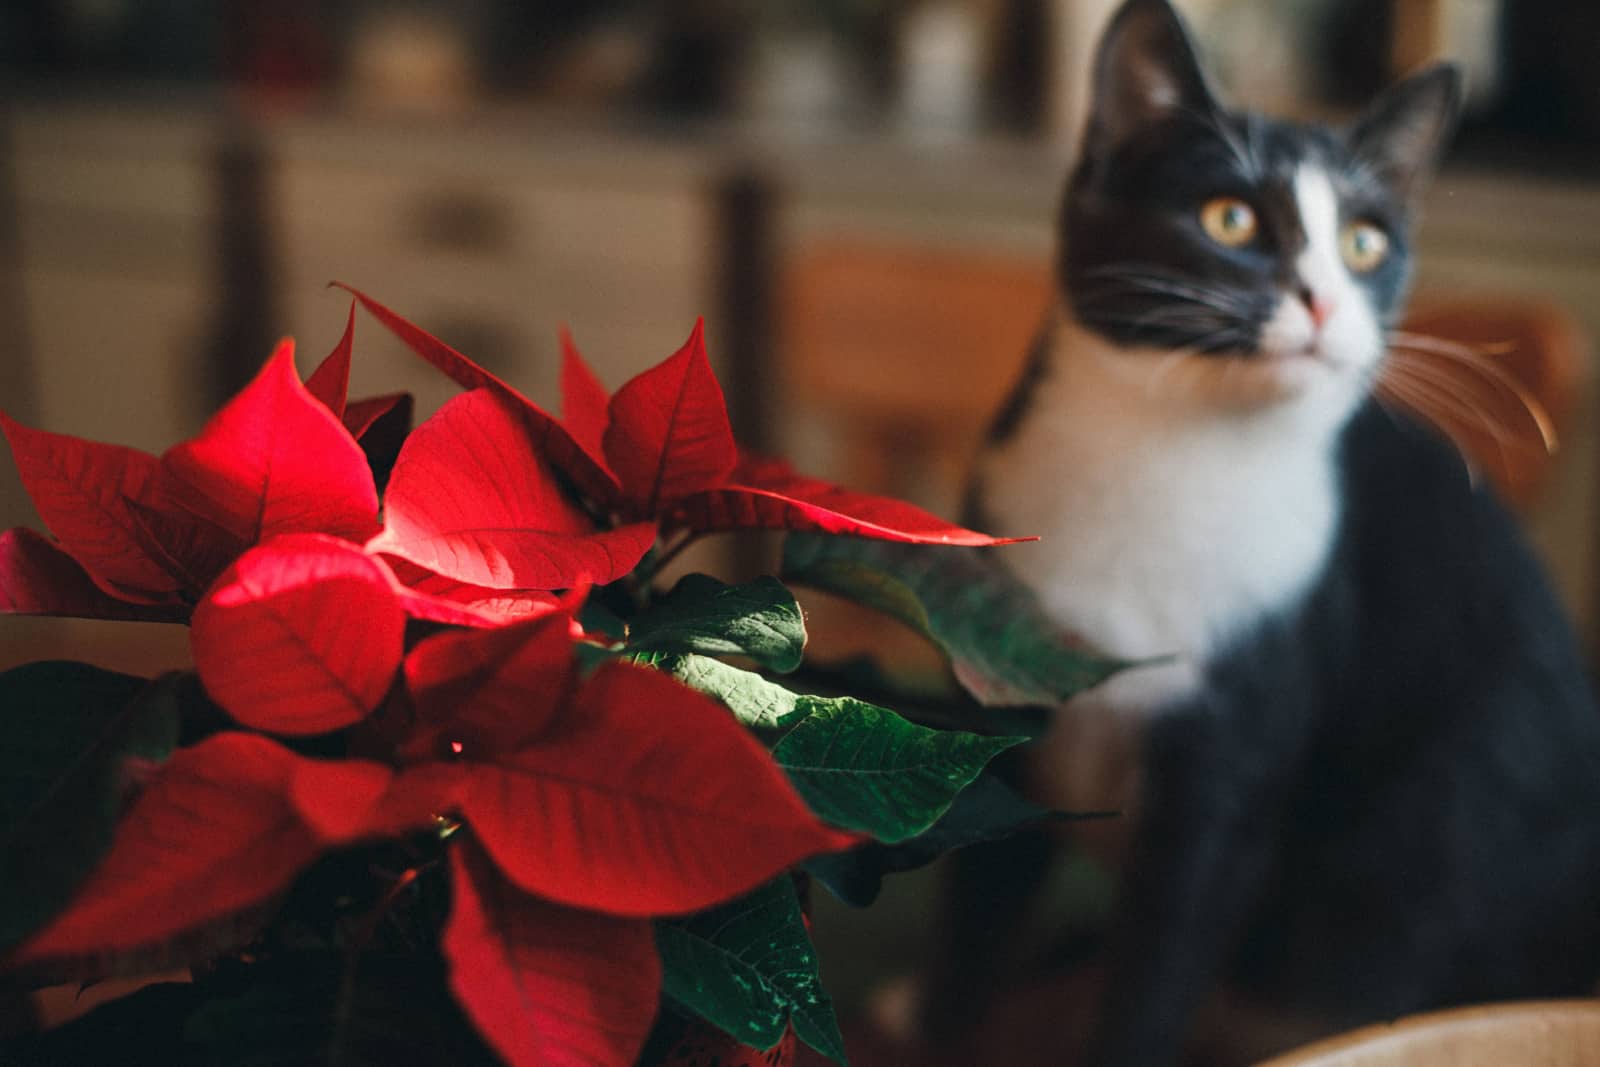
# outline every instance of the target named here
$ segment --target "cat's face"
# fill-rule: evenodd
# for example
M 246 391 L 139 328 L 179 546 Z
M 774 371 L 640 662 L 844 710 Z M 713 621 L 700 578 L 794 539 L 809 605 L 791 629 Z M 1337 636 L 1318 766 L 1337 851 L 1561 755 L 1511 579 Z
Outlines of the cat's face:
M 1411 266 L 1407 224 L 1419 187 L 1453 115 L 1458 88 L 1454 70 L 1439 67 L 1395 87 L 1348 130 L 1341 131 L 1228 112 L 1215 103 L 1181 23 L 1165 0 L 1129 0 L 1109 24 L 1097 59 L 1093 104 L 1081 161 L 1066 191 L 1060 271 L 1067 301 L 1079 323 L 1113 344 L 1126 373 L 1146 377 L 1151 390 L 1183 393 L 1222 407 L 1253 406 L 1318 391 L 1354 398 L 1370 381 L 1385 350 L 1385 329 L 1400 312 Z

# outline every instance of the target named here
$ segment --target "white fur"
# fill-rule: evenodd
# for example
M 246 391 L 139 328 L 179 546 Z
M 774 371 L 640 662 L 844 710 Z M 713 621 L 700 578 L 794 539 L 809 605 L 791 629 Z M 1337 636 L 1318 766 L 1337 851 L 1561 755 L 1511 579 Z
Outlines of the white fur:
M 985 457 L 979 470 L 986 518 L 1002 532 L 1040 535 L 1041 542 L 1010 547 L 1000 557 L 1039 593 L 1047 609 L 1063 626 L 1105 652 L 1124 657 L 1188 656 L 1200 660 L 1240 627 L 1284 603 L 1306 585 L 1325 557 L 1337 513 L 1331 445 L 1339 413 L 1320 409 L 1310 391 L 1258 409 L 1214 411 L 1204 396 L 1191 402 L 1178 378 L 1184 367 L 1162 354 L 1123 350 L 1063 317 L 1055 328 L 1053 369 L 1038 386 L 1027 416 L 1012 437 Z M 1140 376 L 1140 360 L 1169 380 Z M 1219 363 L 1216 357 L 1184 357 L 1189 360 Z
M 1324 170 L 1306 163 L 1297 170 L 1294 180 L 1295 199 L 1307 244 L 1294 263 L 1300 280 L 1317 299 L 1327 302 L 1333 310 L 1319 331 L 1305 302 L 1295 293 L 1286 293 L 1262 331 L 1262 351 L 1284 359 L 1308 353 L 1341 367 L 1370 368 L 1382 352 L 1382 331 L 1363 293 L 1344 264 L 1340 251 L 1340 221 L 1337 196 Z

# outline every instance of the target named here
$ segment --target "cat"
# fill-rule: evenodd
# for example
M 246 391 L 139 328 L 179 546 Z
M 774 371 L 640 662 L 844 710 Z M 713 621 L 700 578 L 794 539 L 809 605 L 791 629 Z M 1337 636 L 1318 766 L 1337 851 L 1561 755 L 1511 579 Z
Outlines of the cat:
M 1099 43 L 1083 147 L 1062 199 L 1057 306 L 973 470 L 971 521 L 1043 537 L 999 555 L 1062 627 L 1103 652 L 1152 664 L 1123 673 L 1067 707 L 1139 724 L 1139 815 L 1111 932 L 1105 1001 L 1086 1064 L 1149 1067 L 1179 1062 L 1206 1009 L 1225 999 L 1282 1024 L 1249 1059 L 1312 1036 L 1443 1006 L 1508 998 L 1588 993 L 1600 972 L 1600 722 L 1574 636 L 1515 522 L 1446 442 L 1372 398 L 1412 272 L 1412 226 L 1421 192 L 1456 114 L 1460 78 L 1448 64 L 1418 73 L 1385 92 L 1347 129 L 1226 111 L 1217 101 L 1183 22 L 1166 0 L 1126 0 Z M 955 916 L 962 956 L 944 970 L 966 984 L 929 995 L 946 1030 L 993 977 L 974 923 L 1011 921 L 1028 887 L 999 884 L 992 858 L 956 878 L 989 902 L 991 915 Z M 1025 762 L 1032 784 L 1061 773 L 1048 737 Z M 1043 869 L 1025 853 L 1014 868 Z

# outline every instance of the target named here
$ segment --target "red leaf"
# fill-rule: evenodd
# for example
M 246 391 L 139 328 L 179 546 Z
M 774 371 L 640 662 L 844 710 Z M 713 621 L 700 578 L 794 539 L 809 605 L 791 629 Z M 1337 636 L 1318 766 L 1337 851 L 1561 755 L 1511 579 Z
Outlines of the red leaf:
M 609 422 L 608 406 L 609 395 L 577 349 L 568 331 L 564 327 L 560 333 L 563 362 L 561 371 L 562 415 L 564 425 L 578 443 L 590 454 L 597 457 L 604 455 L 603 439 Z
M 111 596 L 95 584 L 86 571 L 57 545 L 32 530 L 17 528 L 0 533 L 0 614 L 51 615 L 103 619 L 181 622 L 188 618 L 187 606 L 134 604 Z
M 192 642 L 196 666 L 207 692 L 241 723 L 255 728 L 289 734 L 314 734 L 347 726 L 365 717 L 386 695 L 401 659 L 405 615 L 393 589 L 393 579 L 381 562 L 348 543 L 321 534 L 283 537 L 245 553 L 221 578 L 194 612 Z
M 351 293 L 365 309 L 418 355 L 465 389 L 486 388 L 508 401 L 512 410 L 522 418 L 537 450 L 568 476 L 583 494 L 602 505 L 609 505 L 619 493 L 616 479 L 597 455 L 591 454 L 553 417 L 518 391 L 456 350 L 350 286 L 335 282 L 340 287 Z
M 209 421 L 199 437 L 170 449 L 160 461 L 171 477 L 174 495 L 187 509 L 212 520 L 246 545 L 283 533 L 318 532 L 362 542 L 374 533 L 379 500 L 361 448 L 328 409 L 312 397 L 301 384 L 293 367 L 292 342 L 285 340 L 256 379 Z
M 901 500 L 856 492 L 794 473 L 786 464 L 770 461 L 746 461 L 735 477 L 746 484 L 731 484 L 702 492 L 682 501 L 662 522 L 668 528 L 683 527 L 702 532 L 750 528 L 781 529 L 863 537 L 898 542 L 976 546 L 999 545 L 1038 538 L 997 538 L 953 524 Z
M 306 760 L 297 763 L 288 783 L 288 799 L 305 824 L 325 842 L 336 844 L 367 838 L 390 837 L 437 825 L 438 815 L 455 808 L 458 777 L 450 767 L 434 766 L 399 775 L 382 764 L 356 760 Z
M 355 304 L 353 300 L 349 311 L 346 328 L 339 342 L 305 382 L 307 392 L 324 404 L 337 419 L 345 420 L 351 362 L 355 313 Z M 360 435 L 352 431 L 353 436 Z
M 561 589 L 589 580 L 604 585 L 630 572 L 654 542 L 655 525 L 644 523 L 598 531 L 587 515 L 567 498 L 513 409 L 493 393 L 479 389 L 454 398 L 407 438 L 386 491 L 384 531 L 368 547 L 399 557 L 453 580 L 494 589 Z
M 65 911 L 19 950 L 17 961 L 118 952 L 157 943 L 269 900 L 334 840 L 323 837 L 306 824 L 289 800 L 289 788 L 296 774 L 333 774 L 346 784 L 359 780 L 365 793 L 389 772 L 377 764 L 318 765 L 261 736 L 227 731 L 178 752 L 162 765 L 123 818 L 111 849 Z
M 364 443 L 364 439 L 368 433 L 379 421 L 404 406 L 404 418 L 400 420 L 408 431 L 414 400 L 408 392 L 397 392 L 350 402 L 344 411 L 343 423 L 351 436 Z M 396 440 L 392 451 L 398 451 L 399 444 Z
M 688 912 L 730 898 L 810 855 L 849 847 L 858 839 L 818 823 L 767 753 L 719 704 L 655 671 L 615 661 L 603 666 L 581 687 L 573 703 L 534 744 L 516 752 L 465 765 L 461 812 L 502 871 L 521 888 L 552 900 L 626 917 Z
M 159 508 L 130 500 L 128 506 L 135 533 L 142 550 L 174 579 L 191 602 L 202 594 L 212 583 L 249 545 L 236 540 L 231 533 L 209 520 L 178 507 Z
M 526 621 L 552 613 L 561 607 L 562 599 L 547 591 L 513 590 L 495 590 L 459 582 L 436 574 L 402 559 L 396 558 L 386 565 L 394 576 L 394 588 L 403 608 L 411 618 L 469 627 L 495 627 Z
M 566 908 L 525 895 L 502 880 L 487 863 L 465 846 L 452 850 L 452 912 L 441 943 L 450 965 L 450 987 L 481 1035 L 513 1067 L 632 1067 L 641 1050 L 655 1018 L 663 974 L 650 923 Z
M 560 614 L 495 629 L 438 634 L 419 643 L 404 661 L 405 682 L 416 703 L 419 722 L 406 750 L 414 759 L 440 755 L 436 748 L 446 739 L 461 745 L 468 759 L 488 752 L 515 750 L 535 739 L 567 702 L 577 682 L 577 662 L 573 654 L 569 614 Z
M 416 619 L 477 628 L 497 627 L 538 618 L 556 611 L 561 601 L 547 592 L 517 590 L 499 591 L 464 585 L 434 576 L 440 586 L 449 587 L 449 592 L 434 593 L 420 587 L 396 586 L 396 592 L 407 615 Z
M 692 493 L 720 485 L 736 467 L 738 456 L 722 392 L 708 362 L 703 341 L 703 323 L 698 321 L 686 344 L 668 360 L 628 381 L 610 400 L 610 424 L 604 435 L 605 457 L 623 485 L 623 498 L 636 515 L 653 517 L 667 506 Z
M 119 598 L 149 603 L 160 602 L 180 588 L 174 578 L 142 551 L 127 502 L 145 498 L 153 492 L 158 470 L 157 458 L 136 450 L 28 428 L 0 414 L 0 427 L 9 441 L 23 485 L 47 527 L 101 588 Z

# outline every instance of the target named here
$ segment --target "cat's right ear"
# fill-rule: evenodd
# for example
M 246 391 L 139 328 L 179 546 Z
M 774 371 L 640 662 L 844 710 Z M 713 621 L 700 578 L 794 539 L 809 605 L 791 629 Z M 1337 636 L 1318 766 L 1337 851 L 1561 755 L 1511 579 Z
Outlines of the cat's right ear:
M 1427 69 L 1390 88 L 1373 103 L 1347 134 L 1352 149 L 1393 192 L 1407 202 L 1415 203 L 1458 115 L 1462 92 L 1462 78 L 1459 68 L 1446 62 Z
M 1115 12 L 1102 36 L 1093 72 L 1091 109 L 1085 132 L 1084 154 L 1098 156 L 1151 124 L 1185 111 L 1209 117 L 1217 106 L 1204 76 L 1197 53 L 1185 25 L 1168 0 L 1128 0 Z

